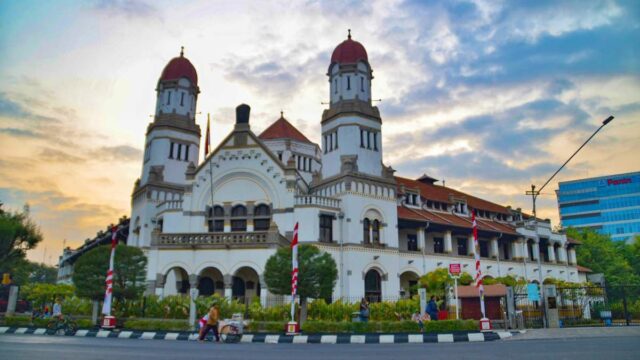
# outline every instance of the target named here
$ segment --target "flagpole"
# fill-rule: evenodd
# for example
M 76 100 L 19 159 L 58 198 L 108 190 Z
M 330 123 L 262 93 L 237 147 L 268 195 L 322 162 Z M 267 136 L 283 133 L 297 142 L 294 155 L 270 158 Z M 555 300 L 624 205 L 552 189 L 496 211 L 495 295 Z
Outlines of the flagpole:
M 214 199 L 213 180 L 212 162 L 208 160 L 209 164 L 210 185 L 211 205 L 211 217 L 213 218 Z M 207 113 L 207 126 L 205 144 L 205 161 L 207 160 L 207 156 L 209 152 L 210 144 L 210 113 Z
M 295 297 L 297 292 L 298 276 L 298 223 L 296 222 L 294 229 L 293 239 L 291 244 L 292 254 L 292 269 L 291 306 L 291 322 L 295 322 Z
M 103 328 L 115 328 L 115 318 L 111 316 L 112 303 L 113 289 L 114 267 L 114 263 L 115 251 L 117 243 L 117 226 L 113 225 L 111 230 L 112 232 L 111 251 L 109 263 L 109 267 L 106 278 L 105 282 L 106 286 L 102 312 L 104 316 L 105 315 L 103 323 Z
M 489 321 L 486 316 L 484 296 L 483 278 L 481 270 L 480 255 L 480 249 L 479 245 L 477 223 L 476 221 L 475 210 L 472 210 L 472 228 L 474 243 L 474 253 L 476 273 L 475 280 L 475 286 L 479 289 L 479 293 L 480 307 L 482 317 L 480 323 L 481 330 L 490 330 L 491 326 Z

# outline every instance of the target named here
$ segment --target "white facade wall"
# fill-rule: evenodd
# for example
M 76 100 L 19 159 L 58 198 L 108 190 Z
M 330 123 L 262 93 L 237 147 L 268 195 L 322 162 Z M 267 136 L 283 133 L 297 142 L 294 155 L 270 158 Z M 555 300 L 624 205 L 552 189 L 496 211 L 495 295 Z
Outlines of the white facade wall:
M 174 113 L 180 115 L 189 115 L 190 119 L 194 119 L 197 100 L 196 94 L 192 92 L 191 83 L 188 79 L 184 78 L 178 80 L 177 86 L 160 83 L 158 87 L 156 103 L 156 115 L 159 115 L 163 113 Z

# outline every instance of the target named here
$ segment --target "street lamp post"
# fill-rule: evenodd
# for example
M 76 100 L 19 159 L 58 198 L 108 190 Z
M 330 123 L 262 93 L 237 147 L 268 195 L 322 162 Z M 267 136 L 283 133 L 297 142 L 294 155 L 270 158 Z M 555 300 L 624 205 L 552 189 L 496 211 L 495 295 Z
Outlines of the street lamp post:
M 540 301 L 543 313 L 543 327 L 547 327 L 547 323 L 545 305 L 542 269 L 541 264 L 541 249 L 540 238 L 538 230 L 536 207 L 536 201 L 541 192 L 551 181 L 575 156 L 600 130 L 614 119 L 614 116 L 610 116 L 602 122 L 600 127 L 596 129 L 592 135 L 565 161 L 541 187 L 537 191 L 535 185 L 531 184 L 531 191 L 526 191 L 525 195 L 531 195 L 532 201 L 532 207 L 534 230 L 538 247 L 537 262 L 539 279 L 540 295 Z

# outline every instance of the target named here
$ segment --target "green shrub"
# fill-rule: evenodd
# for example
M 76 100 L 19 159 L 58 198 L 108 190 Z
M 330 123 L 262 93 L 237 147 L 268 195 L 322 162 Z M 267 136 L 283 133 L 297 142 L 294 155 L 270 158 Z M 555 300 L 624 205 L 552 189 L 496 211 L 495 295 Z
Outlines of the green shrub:
M 477 331 L 479 328 L 479 323 L 475 320 L 444 320 L 440 321 L 430 321 L 425 324 L 425 332 L 441 332 L 464 331 Z
M 4 325 L 7 326 L 18 326 L 20 327 L 31 326 L 31 318 L 28 316 L 8 316 L 4 318 Z
M 152 331 L 156 330 L 163 331 L 189 331 L 190 327 L 187 320 L 161 319 L 153 319 L 146 318 L 142 319 L 129 319 L 124 322 L 123 327 L 128 330 L 135 330 Z
M 78 326 L 78 328 L 87 329 L 92 328 L 97 324 L 95 324 L 90 320 L 92 319 L 77 319 L 75 320 Z
M 284 332 L 286 324 L 286 321 L 251 321 L 245 328 L 245 332 L 264 332 L 275 333 Z

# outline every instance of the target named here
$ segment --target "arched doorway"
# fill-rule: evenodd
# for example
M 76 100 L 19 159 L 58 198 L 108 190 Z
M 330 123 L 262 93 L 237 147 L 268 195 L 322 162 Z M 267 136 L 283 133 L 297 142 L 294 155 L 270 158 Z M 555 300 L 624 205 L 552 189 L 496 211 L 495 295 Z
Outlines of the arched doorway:
M 380 302 L 382 297 L 381 276 L 379 272 L 374 269 L 370 269 L 365 275 L 365 298 L 370 302 Z
M 401 297 L 405 298 L 409 298 L 417 294 L 417 286 L 419 278 L 418 274 L 413 271 L 406 271 L 401 274 L 400 279 L 400 285 Z
M 188 294 L 190 286 L 189 277 L 187 271 L 180 267 L 173 267 L 166 273 L 165 278 L 165 282 L 163 294 L 166 296 L 169 295 Z
M 242 303 L 250 303 L 253 298 L 260 295 L 261 290 L 259 276 L 255 270 L 249 267 L 240 267 L 235 273 L 232 278 L 232 298 L 237 300 Z
M 217 293 L 219 296 L 224 296 L 223 276 L 221 271 L 214 267 L 207 267 L 200 272 L 199 277 L 198 284 L 199 296 L 210 296 Z

